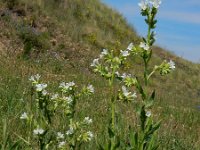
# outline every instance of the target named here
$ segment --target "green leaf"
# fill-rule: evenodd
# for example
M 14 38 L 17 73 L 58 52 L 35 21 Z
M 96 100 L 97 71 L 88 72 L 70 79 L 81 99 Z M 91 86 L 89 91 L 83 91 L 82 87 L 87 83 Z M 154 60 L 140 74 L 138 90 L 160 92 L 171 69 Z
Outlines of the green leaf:
M 141 126 L 141 127 L 144 132 L 145 128 L 145 125 L 147 117 L 146 115 L 145 106 L 142 106 L 140 114 Z
M 121 143 L 120 144 L 120 139 L 118 135 L 116 139 L 117 140 L 113 149 L 114 150 L 118 149 L 119 148 Z
M 143 89 L 137 77 L 136 76 L 137 84 L 136 82 L 136 87 L 141 95 L 142 95 L 142 99 L 145 100 L 146 98 L 146 94 L 145 94 Z

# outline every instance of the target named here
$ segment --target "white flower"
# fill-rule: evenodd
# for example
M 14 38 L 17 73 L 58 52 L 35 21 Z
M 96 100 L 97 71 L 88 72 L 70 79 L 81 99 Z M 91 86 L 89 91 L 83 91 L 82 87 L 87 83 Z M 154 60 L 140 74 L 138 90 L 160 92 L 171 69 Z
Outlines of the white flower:
M 26 112 L 25 112 L 21 115 L 20 119 L 28 119 L 28 116 Z
M 131 74 L 128 74 L 128 75 L 125 73 L 123 73 L 121 77 L 123 79 L 128 78 L 126 77 L 131 77 Z
M 139 46 L 145 50 L 149 50 L 150 47 L 148 46 L 149 45 L 143 42 L 140 42 L 140 45 Z
M 91 124 L 92 123 L 92 119 L 88 118 L 90 117 L 86 117 L 85 116 L 84 121 L 86 124 Z
M 69 86 L 71 87 L 75 85 L 76 84 L 72 81 L 73 82 L 69 82 L 68 85 Z
M 29 79 L 30 81 L 35 82 L 35 80 L 34 76 L 31 76 Z
M 122 91 L 123 95 L 127 98 L 133 99 L 137 98 L 136 92 L 135 94 L 134 92 L 131 96 L 131 92 L 129 92 L 125 86 L 122 86 Z
M 125 86 L 122 86 L 122 91 L 124 96 L 127 97 L 128 97 L 130 93 L 126 88 Z
M 161 4 L 162 3 L 161 0 L 151 0 L 151 2 L 150 2 L 153 6 L 155 8 L 159 8 L 159 7 Z
M 92 67 L 96 67 L 95 66 L 99 65 L 99 58 L 96 59 L 95 58 L 90 66 Z
M 40 92 L 40 91 L 44 90 L 47 86 L 47 84 L 36 84 L 36 91 Z
M 87 132 L 88 138 L 88 140 L 91 141 L 94 136 L 92 132 L 90 131 Z
M 66 83 L 64 82 L 60 83 L 59 89 L 60 88 L 62 88 L 64 90 L 72 90 L 72 87 L 76 85 L 75 84 L 72 80 L 72 82 Z
M 151 115 L 151 111 L 147 111 L 146 114 L 147 117 L 150 117 Z
M 53 96 L 52 94 L 51 100 L 54 100 L 58 98 L 58 94 L 54 94 Z
M 134 45 L 132 44 L 134 43 L 130 43 L 128 47 L 127 46 L 127 50 L 131 51 Z
M 127 77 L 126 73 L 123 73 L 121 77 L 124 79 Z
M 129 56 L 129 52 L 125 50 L 126 51 L 121 51 L 123 50 L 120 51 L 122 56 L 126 57 Z
M 44 131 L 42 128 L 38 128 L 34 130 L 33 129 L 33 133 L 36 135 L 41 135 L 45 132 Z
M 67 143 L 64 141 L 63 141 L 59 143 L 58 147 L 61 148 Z
M 93 85 L 88 85 L 87 88 L 89 92 L 94 93 L 94 89 Z
M 137 97 L 136 93 L 134 93 L 130 96 L 133 98 L 137 98 Z
M 175 65 L 175 64 L 171 59 L 169 63 L 168 61 L 168 63 L 170 67 L 169 68 L 173 70 L 176 68 Z
M 65 133 L 68 135 L 72 135 L 74 132 L 74 130 L 71 126 L 70 129 Z
M 108 55 L 108 50 L 107 49 L 103 49 L 103 50 L 100 55 L 100 59 L 101 58 L 105 56 Z
M 64 139 L 64 134 L 63 134 L 60 132 L 57 133 L 57 138 L 60 139 Z
M 68 104 L 70 104 L 74 101 L 73 100 L 71 96 L 67 97 L 63 97 L 63 100 L 66 100 Z
M 43 90 L 42 93 L 45 97 L 48 93 L 46 90 Z
M 29 78 L 30 81 L 35 82 L 39 81 L 40 77 L 40 76 L 41 75 L 37 74 L 32 76 Z
M 139 3 L 138 4 L 139 6 L 142 10 L 146 10 L 148 6 L 148 1 L 145 1 L 143 0 Z
M 120 76 L 119 72 L 117 72 L 119 71 L 115 72 L 115 74 L 118 78 Z

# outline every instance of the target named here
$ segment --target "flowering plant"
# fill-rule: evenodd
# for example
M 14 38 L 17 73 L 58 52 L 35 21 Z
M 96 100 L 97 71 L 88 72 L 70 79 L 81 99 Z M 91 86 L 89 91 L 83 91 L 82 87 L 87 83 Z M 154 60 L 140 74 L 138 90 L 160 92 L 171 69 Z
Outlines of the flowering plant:
M 40 81 L 40 75 L 36 74 L 38 75 L 31 76 L 29 80 L 32 82 L 32 93 L 33 91 L 32 98 L 33 100 L 30 107 L 27 112 L 23 112 L 20 118 L 24 122 L 26 126 L 28 131 L 28 135 L 27 139 L 23 139 L 25 140 L 29 147 L 33 147 L 36 141 L 38 144 L 38 149 L 49 149 L 47 148 L 56 149 L 80 149 L 82 143 L 88 142 L 92 140 L 94 136 L 92 132 L 88 130 L 88 128 L 92 122 L 92 118 L 86 117 L 81 121 L 77 121 L 75 116 L 76 110 L 76 105 L 79 100 L 85 95 L 90 95 L 94 93 L 94 89 L 92 85 L 84 86 L 80 92 L 77 92 L 77 88 L 76 84 L 72 81 L 67 83 L 63 82 L 58 86 L 59 92 L 55 93 L 50 93 L 47 91 L 48 85 Z M 56 124 L 58 119 L 60 119 L 60 124 L 57 128 Z
M 138 109 L 137 113 L 141 121 L 137 123 L 141 129 L 131 129 L 130 132 L 129 143 L 124 146 L 132 150 L 146 150 L 157 149 L 159 145 L 155 140 L 155 133 L 160 126 L 160 121 L 156 122 L 153 121 L 153 115 L 151 111 L 153 105 L 155 100 L 155 89 L 150 94 L 147 89 L 149 85 L 149 81 L 151 77 L 155 72 L 159 72 L 161 75 L 165 75 L 169 73 L 175 69 L 175 63 L 171 60 L 168 62 L 165 60 L 159 65 L 154 66 L 152 70 L 149 69 L 149 63 L 152 57 L 153 52 L 152 47 L 155 41 L 155 34 L 154 30 L 156 26 L 157 21 L 155 18 L 159 7 L 161 3 L 161 0 L 143 0 L 138 4 L 141 9 L 141 15 L 146 17 L 145 21 L 148 26 L 147 37 L 142 39 L 139 45 L 130 43 L 126 50 L 121 50 L 119 55 L 115 55 L 113 50 L 110 51 L 106 49 L 104 49 L 98 58 L 94 59 L 91 65 L 94 69 L 94 72 L 99 74 L 108 80 L 111 95 L 109 108 L 110 112 L 111 123 L 108 129 L 109 137 L 108 143 L 103 146 L 100 145 L 100 148 L 106 150 L 112 150 L 116 149 L 120 147 L 120 141 L 117 135 L 118 131 L 123 129 L 116 128 L 116 105 L 118 100 L 125 102 L 135 102 L 137 101 L 138 105 L 137 104 Z M 128 57 L 135 57 L 137 56 L 141 57 L 144 63 L 144 75 L 142 80 L 137 75 L 125 74 L 127 73 L 120 74 L 121 69 L 120 69 Z M 120 80 L 122 84 L 122 88 L 116 92 L 113 84 L 115 79 Z M 141 95 L 141 101 L 135 99 Z M 137 94 L 130 89 L 134 89 L 139 94 Z

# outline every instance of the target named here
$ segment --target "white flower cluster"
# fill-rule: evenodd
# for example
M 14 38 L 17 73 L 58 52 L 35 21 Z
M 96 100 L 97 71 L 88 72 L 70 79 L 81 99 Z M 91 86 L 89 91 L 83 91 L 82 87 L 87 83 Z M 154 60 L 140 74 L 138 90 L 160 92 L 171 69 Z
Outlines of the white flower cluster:
M 47 86 L 47 84 L 46 84 L 40 83 L 42 84 L 36 84 L 35 87 L 36 87 L 36 91 L 40 92 L 44 90 Z
M 44 89 L 47 88 L 47 84 L 41 83 L 39 83 L 39 80 L 41 76 L 38 74 L 34 75 L 32 75 L 29 79 L 35 87 L 35 88 L 37 92 L 42 92 L 42 93 L 44 96 L 48 94 L 48 92 Z
M 158 9 L 162 2 L 160 1 L 162 0 L 142 0 L 139 4 L 138 2 L 139 7 L 143 10 L 145 10 L 150 6 L 148 5 L 153 5 L 151 6 L 155 8 Z
M 59 89 L 60 88 L 64 91 L 72 90 L 75 85 L 76 84 L 72 81 L 73 82 L 66 83 L 64 82 L 60 83 Z

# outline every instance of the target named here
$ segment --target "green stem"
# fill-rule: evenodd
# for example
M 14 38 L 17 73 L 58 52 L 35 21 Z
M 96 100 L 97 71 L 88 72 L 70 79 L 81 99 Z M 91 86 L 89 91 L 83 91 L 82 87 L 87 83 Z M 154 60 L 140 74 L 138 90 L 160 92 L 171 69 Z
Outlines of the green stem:
M 144 66 L 145 66 L 144 70 L 144 74 L 145 86 L 149 85 L 148 84 L 148 64 L 145 58 L 144 61 Z
M 114 77 L 116 69 L 114 67 L 112 71 L 112 76 L 109 82 L 110 89 L 113 94 L 111 98 L 111 128 L 113 133 L 115 130 L 115 106 L 116 108 L 115 103 L 115 96 L 113 83 L 114 81 Z M 113 149 L 115 144 L 115 138 L 112 138 L 111 141 L 111 149 Z
M 149 85 L 148 84 L 148 61 L 149 63 L 148 59 L 150 58 L 146 58 L 146 56 L 142 59 L 144 59 L 144 68 L 145 66 L 144 70 L 144 74 L 145 86 Z M 150 38 L 151 34 L 151 27 L 149 24 L 148 28 L 147 41 L 148 46 L 150 46 L 150 40 L 151 36 Z M 151 16 L 148 16 L 149 19 Z M 150 57 L 149 55 L 148 57 Z

